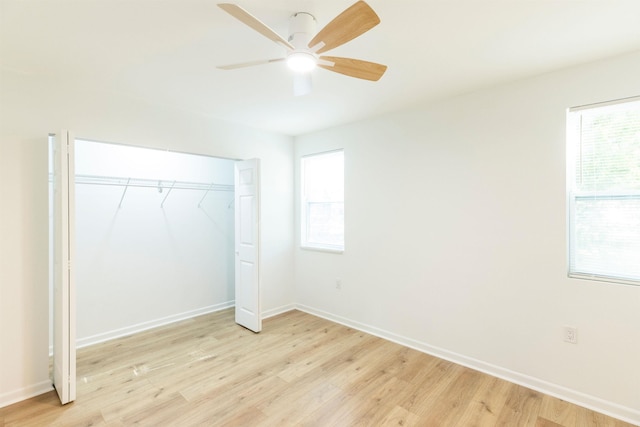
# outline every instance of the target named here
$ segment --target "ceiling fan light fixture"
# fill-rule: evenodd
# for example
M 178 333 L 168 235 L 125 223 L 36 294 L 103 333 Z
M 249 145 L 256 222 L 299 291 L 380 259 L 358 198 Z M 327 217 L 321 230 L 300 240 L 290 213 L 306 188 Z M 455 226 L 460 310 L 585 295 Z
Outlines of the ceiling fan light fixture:
M 309 93 L 310 87 L 311 71 L 316 67 L 347 76 L 370 81 L 378 81 L 387 69 L 386 65 L 350 58 L 320 55 L 344 44 L 365 33 L 380 23 L 380 19 L 370 6 L 363 0 L 357 0 L 354 4 L 342 12 L 316 33 L 316 19 L 309 12 L 297 12 L 290 16 L 289 24 L 289 38 L 285 39 L 243 8 L 233 3 L 221 3 L 217 5 L 226 12 L 263 36 L 286 48 L 287 53 L 277 58 L 216 67 L 228 70 L 275 62 L 286 62 L 294 75 L 294 86 L 301 90 L 294 89 L 297 95 Z
M 317 63 L 317 58 L 312 53 L 304 51 L 293 51 L 287 56 L 286 61 L 288 67 L 293 71 L 297 73 L 307 73 L 311 71 L 316 67 Z

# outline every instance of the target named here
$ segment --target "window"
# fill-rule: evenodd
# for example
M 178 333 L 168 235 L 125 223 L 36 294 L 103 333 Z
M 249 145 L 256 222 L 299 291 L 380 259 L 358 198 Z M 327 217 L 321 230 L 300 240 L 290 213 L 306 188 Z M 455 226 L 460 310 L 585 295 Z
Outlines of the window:
M 302 194 L 301 225 L 302 247 L 338 251 L 344 251 L 344 152 L 340 150 L 319 154 L 306 156 L 301 159 L 301 180 Z
M 591 279 L 636 284 L 640 284 L 640 97 L 620 101 L 572 109 L 568 111 L 567 136 L 567 155 L 569 276 Z

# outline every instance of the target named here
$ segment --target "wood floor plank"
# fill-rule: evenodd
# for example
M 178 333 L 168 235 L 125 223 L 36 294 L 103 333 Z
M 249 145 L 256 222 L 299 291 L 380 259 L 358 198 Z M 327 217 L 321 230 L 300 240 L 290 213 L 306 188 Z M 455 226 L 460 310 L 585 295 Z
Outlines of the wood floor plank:
M 287 359 L 287 365 L 282 369 L 278 375 L 286 381 L 291 382 L 298 378 L 315 369 L 327 360 L 327 354 L 332 354 L 338 351 L 349 339 L 353 331 L 336 324 L 322 329 L 316 332 L 319 338 L 309 342 L 295 351 L 291 353 Z
M 124 416 L 120 419 L 124 425 L 146 425 L 153 426 L 176 425 L 174 421 L 185 413 L 188 403 L 179 393 L 175 393 L 146 405 L 142 408 Z
M 256 334 L 234 324 L 234 311 L 230 309 L 187 320 L 78 350 L 77 365 L 78 377 L 76 402 L 60 407 L 56 394 L 52 392 L 0 409 L 0 427 L 49 426 L 228 426 L 433 426 L 486 427 L 490 426 L 579 427 L 629 427 L 627 423 L 423 353 L 299 311 L 290 311 L 263 321 L 263 332 Z
M 517 385 L 513 385 L 496 423 L 497 426 L 513 426 L 514 424 L 520 426 L 529 426 L 534 427 L 537 422 L 539 410 L 542 399 L 542 395 L 536 391 Z
M 117 397 L 108 396 L 102 399 L 100 403 L 102 416 L 106 422 L 110 422 L 124 418 L 131 414 L 143 410 L 153 402 L 162 401 L 169 393 L 162 389 L 151 385 L 148 381 L 144 380 L 139 382 L 139 387 L 128 389 L 125 393 L 116 395 Z
M 418 372 L 414 380 L 410 381 L 411 386 L 405 392 L 403 398 L 399 403 L 401 407 L 417 415 L 421 418 L 427 415 L 434 405 L 438 403 L 439 396 L 449 385 L 453 381 L 463 372 L 464 368 L 444 360 L 438 360 L 427 370 Z
M 269 419 L 263 424 L 276 426 L 291 425 L 296 425 L 300 424 L 307 414 L 314 412 L 331 400 L 336 398 L 340 395 L 344 396 L 344 392 L 332 384 L 325 381 L 321 378 L 311 381 L 289 383 L 285 389 L 269 393 L 266 399 L 258 406 L 261 411 L 267 415 Z
M 562 427 L 562 424 L 557 423 L 547 419 L 539 416 L 536 422 L 535 427 Z
M 585 427 L 633 427 L 633 425 L 607 416 L 583 407 L 576 406 L 576 426 Z
M 355 384 L 346 389 L 349 394 L 354 395 L 358 394 L 367 396 L 371 400 L 390 407 L 398 406 L 398 404 L 405 395 L 404 391 L 412 389 L 410 383 L 390 375 L 387 374 L 383 375 L 376 375 L 372 378 L 368 378 L 360 384 Z
M 479 372 L 464 368 L 458 377 L 447 386 L 438 396 L 428 413 L 420 418 L 426 425 L 451 426 L 455 425 L 471 402 L 472 398 L 484 379 L 483 375 Z
M 75 404 L 71 411 L 65 412 L 65 416 L 57 420 L 50 425 L 53 427 L 64 427 L 73 426 L 82 427 L 103 426 L 105 422 L 99 410 L 86 408 Z
M 248 408 L 243 408 L 239 410 L 234 412 L 232 416 L 218 420 L 214 421 L 220 425 L 237 426 L 241 426 L 260 425 L 266 420 L 266 416 L 258 409 L 254 407 L 250 407 Z
M 399 406 L 395 406 L 381 421 L 380 426 L 387 427 L 391 427 L 395 426 L 400 427 L 408 427 L 419 426 L 419 417 L 412 413 Z
M 542 400 L 542 404 L 540 409 L 539 416 L 546 421 L 553 422 L 564 426 L 573 427 L 573 426 L 580 427 L 576 425 L 576 406 L 557 398 L 548 395 L 544 395 Z
M 253 384 L 239 384 L 234 387 L 223 390 L 217 390 L 206 394 L 202 394 L 189 401 L 189 411 L 185 412 L 184 417 L 176 418 L 176 425 L 210 425 L 216 423 L 220 425 L 234 425 L 231 420 L 244 419 L 249 412 L 258 415 L 262 421 L 267 416 L 257 407 L 264 401 L 268 399 L 271 392 L 279 393 L 289 385 L 284 381 L 276 376 L 263 376 L 255 378 Z
M 63 417 L 66 412 L 71 408 L 69 405 L 61 406 L 55 391 L 52 391 L 1 409 L 6 427 L 22 426 L 29 427 L 50 426 L 57 420 Z
M 501 413 L 513 384 L 495 377 L 489 377 L 482 382 L 471 399 L 470 403 L 465 409 L 457 423 L 458 427 L 476 427 L 496 425 L 499 414 Z
M 355 425 L 362 420 L 364 415 L 370 408 L 371 402 L 364 396 L 351 396 L 341 390 L 340 393 L 320 407 L 303 418 L 300 424 L 306 426 L 335 426 L 339 425 L 350 426 Z

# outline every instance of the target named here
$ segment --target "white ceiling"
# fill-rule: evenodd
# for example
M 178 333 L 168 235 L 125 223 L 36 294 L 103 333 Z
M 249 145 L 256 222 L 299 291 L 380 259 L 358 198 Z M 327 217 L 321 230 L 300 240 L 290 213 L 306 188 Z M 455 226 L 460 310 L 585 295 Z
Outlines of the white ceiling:
M 381 19 L 381 24 L 347 44 L 330 51 L 329 55 L 360 58 L 390 66 L 379 82 L 359 80 L 320 69 L 314 71 L 312 95 L 293 97 L 291 77 L 283 62 L 230 71 L 215 69 L 219 65 L 283 56 L 283 49 L 225 13 L 211 0 L 0 0 L 0 65 L 6 71 L 124 93 L 137 98 L 255 127 L 292 135 L 306 133 L 496 84 L 640 49 L 640 0 L 368 0 Z M 297 11 L 310 12 L 318 19 L 318 30 L 356 0 L 236 0 L 238 4 L 286 38 L 288 34 L 288 16 Z

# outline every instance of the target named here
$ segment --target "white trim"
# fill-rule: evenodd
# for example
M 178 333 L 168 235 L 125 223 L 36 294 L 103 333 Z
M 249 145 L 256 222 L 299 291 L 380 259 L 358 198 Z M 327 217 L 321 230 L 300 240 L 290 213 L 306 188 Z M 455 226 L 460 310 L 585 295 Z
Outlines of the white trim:
M 448 361 L 473 369 L 569 402 L 633 424 L 640 425 L 640 410 L 628 407 L 593 396 L 556 384 L 498 366 L 437 347 L 381 329 L 301 304 L 296 304 L 296 309 L 370 334 Z
M 342 243 L 338 245 L 329 244 L 318 242 L 312 242 L 308 240 L 309 229 L 310 225 L 309 214 L 309 205 L 312 203 L 330 203 L 334 204 L 338 203 L 342 204 L 344 212 L 344 186 L 344 162 L 346 157 L 344 148 L 341 148 L 332 150 L 306 154 L 301 156 L 299 160 L 300 196 L 300 249 L 326 252 L 342 254 L 345 249 L 345 219 L 343 215 Z M 336 154 L 338 153 L 342 154 L 343 169 L 342 196 L 341 200 L 336 200 L 310 201 L 306 196 L 306 186 L 307 182 L 305 168 L 305 160 L 318 157 Z
M 633 103 L 635 112 L 635 104 L 640 103 L 640 95 L 625 98 L 574 107 L 567 110 L 566 119 L 566 216 L 566 257 L 567 277 L 573 279 L 587 280 L 633 286 L 640 286 L 640 277 L 634 277 L 629 274 L 623 276 L 623 272 L 608 265 L 603 273 L 593 272 L 593 265 L 586 265 L 576 266 L 576 256 L 579 248 L 576 227 L 576 203 L 580 201 L 615 200 L 636 200 L 640 198 L 640 192 L 630 189 L 624 190 L 599 190 L 579 191 L 581 185 L 577 183 L 578 177 L 582 177 L 583 163 L 582 153 L 583 145 L 583 116 L 587 110 L 597 110 L 607 107 L 623 106 L 627 104 Z M 588 261 L 580 264 L 590 264 Z
M 283 306 L 268 310 L 262 312 L 262 319 L 266 319 L 287 312 L 291 311 L 296 309 L 296 308 L 295 304 L 288 304 Z
M 54 390 L 50 379 L 36 384 L 0 395 L 0 408 L 2 408 L 39 395 Z
M 640 286 L 640 280 L 635 279 L 627 279 L 620 277 L 607 276 L 580 272 L 574 271 L 576 272 L 569 271 L 567 275 L 569 278 L 602 282 L 633 286 Z
M 345 152 L 344 148 L 335 148 L 337 149 L 332 149 L 324 151 L 314 152 L 306 154 L 300 156 L 300 159 L 328 154 L 330 154 L 338 152 Z
M 180 313 L 157 319 L 98 334 L 83 338 L 77 340 L 77 347 L 81 348 L 122 337 L 127 336 L 144 331 L 199 316 L 230 308 L 235 306 L 235 300 L 204 307 L 186 312 Z
M 80 348 L 117 338 L 130 335 L 157 327 L 166 325 L 190 318 L 215 312 L 234 307 L 236 301 L 229 301 L 227 302 L 214 305 L 183 313 L 178 314 L 131 326 L 95 335 L 78 340 L 77 345 Z M 262 318 L 265 319 L 296 309 L 295 303 L 282 306 L 262 312 Z M 52 356 L 52 347 L 49 345 L 49 356 Z
M 630 97 L 622 98 L 613 100 L 600 102 L 589 104 L 582 105 L 569 108 L 569 112 L 575 112 L 587 109 L 599 108 L 614 105 L 630 102 L 640 101 L 640 96 L 632 96 Z
M 336 254 L 342 254 L 344 253 L 344 249 L 334 249 L 327 247 L 311 246 L 308 244 L 305 246 L 301 245 L 300 248 L 301 250 L 308 251 L 322 252 Z

